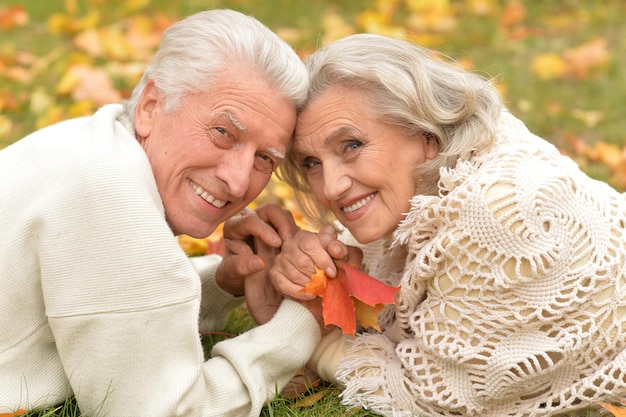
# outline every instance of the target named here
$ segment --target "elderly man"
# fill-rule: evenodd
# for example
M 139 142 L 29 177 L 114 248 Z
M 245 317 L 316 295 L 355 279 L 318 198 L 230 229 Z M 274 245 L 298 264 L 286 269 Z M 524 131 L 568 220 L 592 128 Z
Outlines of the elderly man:
M 172 26 L 165 32 L 160 49 L 127 103 L 106 105 L 90 117 L 70 120 L 41 130 L 0 151 L 0 370 L 0 411 L 55 405 L 74 394 L 82 414 L 114 416 L 253 416 L 306 362 L 321 337 L 316 306 L 289 300 L 281 301 L 277 311 L 260 297 L 267 289 L 264 279 L 243 278 L 264 268 L 263 260 L 249 252 L 193 259 L 193 265 L 177 244 L 176 234 L 206 237 L 221 223 L 238 214 L 260 193 L 282 160 L 295 125 L 296 109 L 306 95 L 307 73 L 294 51 L 258 21 L 231 10 L 202 11 Z M 257 307 L 267 323 L 215 346 L 210 360 L 205 361 L 198 331 L 222 327 L 227 311 L 245 293 L 254 314 Z M 231 239 L 243 241 L 248 234 L 275 248 L 295 230 L 295 225 L 269 210 L 260 213 L 264 220 L 249 214 L 226 231 Z

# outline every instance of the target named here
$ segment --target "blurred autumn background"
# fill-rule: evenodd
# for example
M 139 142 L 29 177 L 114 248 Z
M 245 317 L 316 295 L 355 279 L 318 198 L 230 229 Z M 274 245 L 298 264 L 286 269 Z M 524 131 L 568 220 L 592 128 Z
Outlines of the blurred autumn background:
M 67 118 L 90 114 L 101 105 L 127 98 L 151 57 L 165 28 L 186 15 L 209 8 L 229 7 L 256 16 L 292 45 L 303 58 L 318 46 L 354 32 L 372 32 L 408 38 L 439 50 L 456 59 L 466 68 L 495 79 L 511 111 L 527 123 L 532 131 L 552 142 L 578 162 L 585 171 L 621 190 L 626 190 L 626 2 L 622 0 L 413 0 L 183 0 L 0 0 L 0 148 L 7 146 L 32 131 Z M 287 188 L 274 180 L 256 203 L 277 200 L 297 212 Z M 206 250 L 195 241 L 186 249 L 194 253 Z
M 228 7 L 254 15 L 294 47 L 303 58 L 318 46 L 351 33 L 370 32 L 408 38 L 440 51 L 458 60 L 465 68 L 495 79 L 511 111 L 525 122 L 533 132 L 552 142 L 578 162 L 584 171 L 624 192 L 626 183 L 626 0 L 264 0 L 0 0 L 0 148 L 5 147 L 32 131 L 67 118 L 90 114 L 105 103 L 116 102 L 128 96 L 154 52 L 163 30 L 176 20 L 203 9 Z M 276 199 L 299 215 L 287 187 L 275 180 L 254 204 Z M 191 254 L 218 250 L 210 242 L 182 241 L 183 247 Z

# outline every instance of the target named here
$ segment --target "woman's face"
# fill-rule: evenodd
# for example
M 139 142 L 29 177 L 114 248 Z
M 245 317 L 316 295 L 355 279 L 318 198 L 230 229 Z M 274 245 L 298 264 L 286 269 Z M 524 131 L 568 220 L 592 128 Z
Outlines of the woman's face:
M 426 142 L 422 136 L 407 137 L 403 128 L 376 119 L 368 109 L 369 96 L 358 90 L 334 86 L 306 107 L 298 117 L 294 146 L 296 161 L 300 165 L 316 199 L 325 207 L 333 212 L 340 222 L 347 227 L 356 239 L 362 243 L 368 243 L 391 233 L 397 226 L 410 207 L 409 199 L 415 194 L 416 183 L 413 172 L 416 166 L 436 156 L 438 151 L 435 141 Z

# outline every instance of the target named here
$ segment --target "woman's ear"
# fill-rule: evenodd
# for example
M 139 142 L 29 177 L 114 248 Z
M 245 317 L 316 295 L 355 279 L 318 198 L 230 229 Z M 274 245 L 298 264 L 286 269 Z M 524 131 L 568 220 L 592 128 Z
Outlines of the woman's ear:
M 151 78 L 146 84 L 144 88 L 135 111 L 135 116 L 134 125 L 135 131 L 138 137 L 145 138 L 149 136 L 157 116 L 157 112 L 159 108 L 159 99 L 160 93 L 159 89 L 155 86 L 154 82 Z
M 427 132 L 428 133 L 422 133 L 423 138 L 425 143 L 424 147 L 426 159 L 433 159 L 438 156 L 440 149 L 440 143 L 439 138 L 435 135 L 431 133 Z

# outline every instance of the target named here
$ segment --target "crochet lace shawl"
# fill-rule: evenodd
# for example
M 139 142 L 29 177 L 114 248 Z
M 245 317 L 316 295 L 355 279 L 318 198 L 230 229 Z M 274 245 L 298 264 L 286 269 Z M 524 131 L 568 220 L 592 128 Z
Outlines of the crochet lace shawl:
M 364 247 L 366 272 L 388 283 L 402 286 L 394 309 L 388 310 L 381 321 L 386 334 L 358 334 L 341 363 L 336 377 L 345 385 L 344 403 L 361 405 L 387 416 L 543 416 L 566 410 L 570 411 L 603 400 L 626 399 L 626 272 L 626 196 L 582 173 L 576 165 L 547 142 L 531 134 L 522 123 L 507 113 L 499 124 L 497 144 L 486 153 L 458 163 L 456 168 L 442 171 L 439 196 L 414 196 L 411 210 L 392 237 Z

